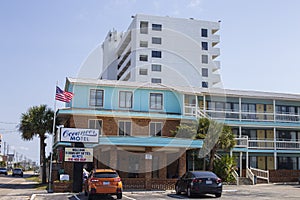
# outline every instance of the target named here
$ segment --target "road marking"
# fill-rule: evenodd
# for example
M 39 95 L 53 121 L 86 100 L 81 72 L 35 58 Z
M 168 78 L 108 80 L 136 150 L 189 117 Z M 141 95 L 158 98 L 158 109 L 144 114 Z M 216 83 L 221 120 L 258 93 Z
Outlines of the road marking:
M 76 194 L 72 195 L 78 200 L 80 200 L 80 198 L 78 198 Z
M 136 199 L 129 197 L 123 194 L 123 198 L 124 197 L 130 200 L 136 200 Z
M 231 190 L 223 190 L 223 192 L 236 192 L 238 191 L 233 189 Z
M 30 199 L 30 200 L 34 200 L 36 198 L 36 194 L 33 194 Z

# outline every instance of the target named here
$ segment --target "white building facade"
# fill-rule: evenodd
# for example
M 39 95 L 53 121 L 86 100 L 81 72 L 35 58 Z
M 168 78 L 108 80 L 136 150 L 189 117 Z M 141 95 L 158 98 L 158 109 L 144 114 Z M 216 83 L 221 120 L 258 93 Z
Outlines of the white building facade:
M 103 51 L 103 68 L 100 78 L 103 79 L 129 81 L 159 83 L 167 85 L 191 87 L 211 88 L 220 87 L 221 79 L 218 72 L 220 68 L 220 61 L 217 59 L 220 54 L 220 49 L 215 46 L 220 42 L 220 38 L 217 32 L 220 27 L 219 22 L 201 21 L 201 20 L 143 15 L 138 14 L 132 17 L 133 19 L 126 32 L 120 33 L 114 30 L 109 32 L 105 40 L 102 45 Z

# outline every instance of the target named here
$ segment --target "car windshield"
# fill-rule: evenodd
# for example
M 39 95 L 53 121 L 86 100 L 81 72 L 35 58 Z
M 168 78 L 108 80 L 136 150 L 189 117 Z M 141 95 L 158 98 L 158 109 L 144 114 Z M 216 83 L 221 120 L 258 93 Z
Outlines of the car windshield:
M 6 168 L 0 168 L 0 170 L 6 170 Z
M 14 169 L 14 171 L 21 171 L 21 169 Z
M 94 173 L 93 177 L 98 178 L 114 178 L 118 177 L 118 174 L 114 172 L 98 172 Z

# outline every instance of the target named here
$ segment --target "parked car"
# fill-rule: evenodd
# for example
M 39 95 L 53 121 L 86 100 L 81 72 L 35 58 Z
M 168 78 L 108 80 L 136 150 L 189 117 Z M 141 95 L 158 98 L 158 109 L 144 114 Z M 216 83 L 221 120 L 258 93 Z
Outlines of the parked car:
M 0 174 L 8 175 L 8 171 L 7 168 L 3 167 L 1 167 L 0 170 Z
M 20 168 L 14 168 L 12 171 L 12 176 L 18 176 L 23 177 L 23 170 Z
M 117 199 L 121 199 L 122 195 L 123 187 L 121 179 L 116 171 L 111 169 L 96 169 L 91 172 L 89 176 L 85 182 L 85 195 L 88 196 L 88 199 L 91 200 L 94 196 L 99 195 L 116 195 Z
M 184 174 L 181 178 L 179 178 L 175 185 L 176 194 L 181 194 L 182 192 L 186 193 L 188 197 L 190 197 L 197 194 L 213 194 L 217 197 L 221 197 L 222 191 L 222 181 L 217 175 L 212 172 L 208 171 L 189 171 Z

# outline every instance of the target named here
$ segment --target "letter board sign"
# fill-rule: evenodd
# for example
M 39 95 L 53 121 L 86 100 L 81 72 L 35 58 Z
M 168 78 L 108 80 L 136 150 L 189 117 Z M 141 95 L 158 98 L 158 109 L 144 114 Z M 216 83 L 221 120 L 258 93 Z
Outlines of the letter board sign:
M 91 148 L 67 148 L 66 146 L 65 151 L 65 161 L 74 162 L 93 162 L 93 149 Z
M 65 142 L 74 142 L 91 143 L 98 143 L 99 134 L 99 130 L 97 129 L 86 129 L 68 128 L 62 128 L 61 130 L 61 134 L 60 141 Z

